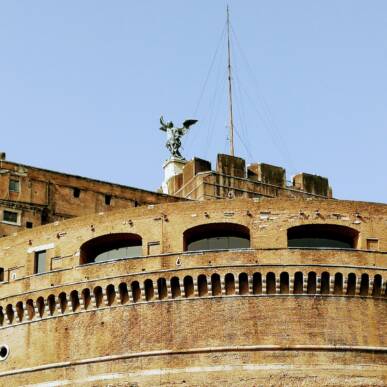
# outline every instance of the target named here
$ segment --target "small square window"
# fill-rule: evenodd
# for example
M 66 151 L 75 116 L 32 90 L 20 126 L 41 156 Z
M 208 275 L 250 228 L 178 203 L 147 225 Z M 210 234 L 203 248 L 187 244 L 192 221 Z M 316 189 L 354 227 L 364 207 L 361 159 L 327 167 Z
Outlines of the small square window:
M 110 205 L 111 203 L 112 196 L 110 195 L 105 195 L 105 205 Z
M 33 228 L 33 223 L 28 221 L 26 223 L 26 228 L 29 229 Z
M 10 179 L 9 184 L 9 191 L 12 192 L 20 192 L 20 184 L 19 180 L 14 179 Z
M 17 224 L 18 222 L 18 212 L 11 211 L 7 210 L 4 210 L 3 213 L 3 221 L 4 221 Z
M 79 198 L 80 196 L 80 189 L 78 188 L 74 188 L 73 191 L 73 197 L 75 198 Z
M 373 238 L 369 238 L 368 240 L 367 238 L 367 250 L 379 250 L 379 243 L 378 239 Z

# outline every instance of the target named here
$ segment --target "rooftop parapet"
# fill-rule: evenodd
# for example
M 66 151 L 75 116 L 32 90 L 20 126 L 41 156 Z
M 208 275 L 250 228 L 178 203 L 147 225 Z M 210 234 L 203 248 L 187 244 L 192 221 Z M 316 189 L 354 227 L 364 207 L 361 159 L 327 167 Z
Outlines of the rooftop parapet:
M 293 177 L 293 188 L 309 193 L 322 196 L 331 197 L 331 190 L 329 186 L 328 179 L 324 177 L 319 176 L 306 173 L 300 173 Z
M 168 193 L 190 199 L 197 200 L 243 197 L 268 197 L 287 196 L 296 197 L 315 196 L 329 198 L 333 196 L 326 178 L 310 174 L 304 173 L 295 176 L 292 185 L 288 186 L 286 182 L 286 170 L 281 167 L 263 163 L 254 163 L 246 167 L 246 163 L 243 158 L 218 153 L 215 171 L 211 170 L 211 162 L 196 157 L 190 161 L 184 161 L 184 165 L 167 179 Z

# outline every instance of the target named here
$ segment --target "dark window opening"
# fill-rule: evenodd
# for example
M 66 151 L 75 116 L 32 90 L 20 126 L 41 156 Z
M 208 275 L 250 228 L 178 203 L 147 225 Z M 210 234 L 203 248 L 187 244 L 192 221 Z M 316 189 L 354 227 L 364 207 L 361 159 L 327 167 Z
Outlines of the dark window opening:
M 222 294 L 221 287 L 221 283 L 219 274 L 216 274 L 216 273 L 211 276 L 211 280 L 212 294 L 213 296 L 217 296 Z
M 9 182 L 9 191 L 12 192 L 20 192 L 20 184 L 19 180 L 13 179 L 12 178 Z
M 369 278 L 368 274 L 362 274 L 360 284 L 360 295 L 363 296 L 368 296 L 369 290 Z
M 80 264 L 94 263 L 125 258 L 129 258 L 142 256 L 142 239 L 138 234 L 122 233 L 117 233 L 115 234 L 111 234 L 105 235 L 89 240 L 82 245 L 80 251 Z
M 7 347 L 6 346 L 2 346 L 0 349 L 0 359 L 5 360 L 7 358 L 9 351 Z
M 86 311 L 89 308 L 91 300 L 91 296 L 90 289 L 86 288 L 84 289 L 83 289 L 82 293 L 83 305 Z
M 138 281 L 135 281 L 131 283 L 131 287 L 132 293 L 133 302 L 139 302 L 141 299 L 141 289 Z
M 47 303 L 49 308 L 50 315 L 53 316 L 55 314 L 56 304 L 55 297 L 54 295 L 50 295 L 47 299 Z
M 80 306 L 79 295 L 77 291 L 75 290 L 70 293 L 70 297 L 72 309 L 73 312 L 76 312 Z
M 34 304 L 32 299 L 28 299 L 26 303 L 26 308 L 28 316 L 28 319 L 31 320 L 34 318 L 35 312 Z
M 280 294 L 288 294 L 289 292 L 289 274 L 286 272 L 282 272 L 280 275 Z
M 228 273 L 225 277 L 225 289 L 226 295 L 234 295 L 235 293 L 235 279 L 233 274 L 232 273 Z
M 24 309 L 23 304 L 20 300 L 16 305 L 16 313 L 19 320 L 21 322 L 23 321 L 24 313 Z
M 307 294 L 316 294 L 317 286 L 317 277 L 315 272 L 310 272 L 308 273 L 307 286 Z
M 62 314 L 66 312 L 67 306 L 67 297 L 65 293 L 63 292 L 61 293 L 60 293 L 58 297 L 59 301 L 60 310 Z
M 50 219 L 49 218 L 49 210 L 46 208 L 45 207 L 42 211 L 41 216 L 41 224 L 44 225 L 48 223 L 49 223 Z
M 330 292 L 330 274 L 327 272 L 323 272 L 321 276 L 321 289 L 320 287 L 321 294 L 329 294 Z
M 158 292 L 159 300 L 161 300 L 166 299 L 168 295 L 167 286 L 165 278 L 160 278 L 157 280 Z
M 14 223 L 18 223 L 18 212 L 11 211 L 7 210 L 4 210 L 3 213 L 3 221 L 8 222 Z
M 154 292 L 153 281 L 149 279 L 147 279 L 144 283 L 145 297 L 147 302 L 153 299 L 154 297 Z
M 73 197 L 75 198 L 79 198 L 80 196 L 81 190 L 78 188 L 73 188 Z
M 341 295 L 343 291 L 343 275 L 340 273 L 336 273 L 334 279 L 334 294 L 339 295 Z
M 352 249 L 356 247 L 358 235 L 358 231 L 345 226 L 325 224 L 311 224 L 307 225 L 303 225 L 289 228 L 287 232 L 288 240 L 288 247 L 302 248 L 306 247 L 313 248 L 348 248 Z
M 194 293 L 194 287 L 193 278 L 190 276 L 186 276 L 183 281 L 184 287 L 185 298 L 193 297 Z
M 39 251 L 35 253 L 35 257 L 34 272 L 35 274 L 42 273 L 46 271 L 46 252 L 45 250 L 43 251 Z
M 0 268 L 0 282 L 3 282 L 4 280 L 4 268 Z
M 356 276 L 354 273 L 350 273 L 348 276 L 347 289 L 347 295 L 355 295 L 356 289 Z
M 120 283 L 118 288 L 119 290 L 121 304 L 126 304 L 129 300 L 129 295 L 127 285 L 126 283 Z
M 42 318 L 44 315 L 45 308 L 44 299 L 43 297 L 39 297 L 36 302 L 37 309 L 39 317 Z
M 303 273 L 301 272 L 296 272 L 294 278 L 294 286 L 293 293 L 296 294 L 302 294 L 303 292 Z
M 229 223 L 214 223 L 212 224 L 206 224 L 194 227 L 185 231 L 184 234 L 184 247 L 185 251 L 215 250 L 228 249 L 250 248 L 250 233 L 248 228 L 239 224 Z
M 276 281 L 275 274 L 272 272 L 268 272 L 266 278 L 266 293 L 269 294 L 275 294 L 276 292 Z
M 33 223 L 29 221 L 27 221 L 26 224 L 26 228 L 29 229 L 33 228 Z
M 199 275 L 198 280 L 198 292 L 200 297 L 205 296 L 208 294 L 208 289 L 207 278 L 206 276 L 202 274 L 203 275 Z
M 110 205 L 111 203 L 112 196 L 110 195 L 105 195 L 105 205 Z
M 101 306 L 103 299 L 103 295 L 102 288 L 99 286 L 98 286 L 93 290 L 95 301 L 96 307 L 97 307 Z
M 181 295 L 180 282 L 178 277 L 172 277 L 171 280 L 171 288 L 172 298 L 176 298 L 181 297 Z
M 377 274 L 376 276 L 375 274 L 374 280 L 372 294 L 372 296 L 378 297 L 381 296 L 382 284 L 382 279 L 381 275 Z
M 114 302 L 116 297 L 116 293 L 114 285 L 111 284 L 107 286 L 106 291 L 107 303 L 110 307 Z
M 253 294 L 262 294 L 262 278 L 261 273 L 254 273 L 253 276 Z
M 249 292 L 248 276 L 247 273 L 240 273 L 239 276 L 239 294 L 244 295 L 244 294 L 248 294 Z

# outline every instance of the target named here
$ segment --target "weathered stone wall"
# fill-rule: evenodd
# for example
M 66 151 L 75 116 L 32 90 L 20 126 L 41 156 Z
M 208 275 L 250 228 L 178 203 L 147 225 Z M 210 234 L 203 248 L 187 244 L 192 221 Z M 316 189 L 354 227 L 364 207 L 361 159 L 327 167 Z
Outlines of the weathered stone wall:
M 88 214 L 110 211 L 147 204 L 153 204 L 165 202 L 174 202 L 182 199 L 158 193 L 106 182 L 46 170 L 5 161 L 1 161 L 0 172 L 0 236 L 8 235 L 26 227 L 27 221 L 34 227 L 51 222 Z M 10 224 L 3 221 L 3 213 L 6 209 L 19 212 L 18 224 Z M 19 192 L 12 192 L 9 188 L 10 179 L 17 180 L 20 188 Z M 74 189 L 79 191 L 78 198 L 74 193 Z

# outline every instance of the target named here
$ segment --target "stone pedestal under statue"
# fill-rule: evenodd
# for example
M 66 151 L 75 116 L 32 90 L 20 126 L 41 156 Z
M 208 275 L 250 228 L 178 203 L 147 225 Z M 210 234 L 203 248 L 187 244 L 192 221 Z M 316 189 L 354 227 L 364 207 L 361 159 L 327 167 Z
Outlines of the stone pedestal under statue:
M 166 161 L 163 166 L 164 174 L 164 179 L 162 185 L 162 189 L 163 193 L 170 194 L 174 194 L 171 192 L 169 192 L 168 185 L 168 181 L 175 176 L 181 174 L 183 171 L 183 167 L 188 162 L 184 159 L 173 157 L 172 157 Z

